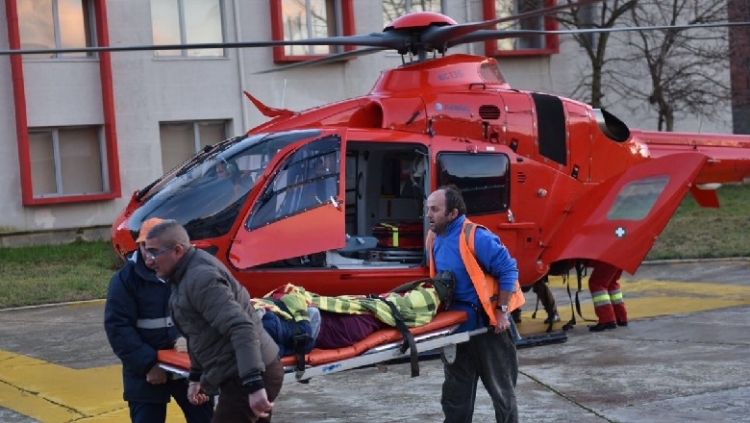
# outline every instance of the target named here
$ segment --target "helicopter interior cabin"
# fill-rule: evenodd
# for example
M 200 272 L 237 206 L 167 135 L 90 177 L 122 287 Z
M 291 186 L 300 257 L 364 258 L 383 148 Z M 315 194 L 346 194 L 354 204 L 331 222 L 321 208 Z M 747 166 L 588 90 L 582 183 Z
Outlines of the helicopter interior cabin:
M 313 224 L 314 208 L 335 208 L 344 213 L 343 226 L 334 233 L 319 234 L 329 239 L 342 237 L 344 242 L 338 242 L 338 248 L 274 261 L 260 266 L 264 268 L 313 267 L 341 268 L 406 267 L 420 265 L 424 259 L 423 249 L 425 232 L 424 203 L 429 188 L 428 167 L 428 153 L 425 146 L 419 144 L 348 141 L 342 155 L 338 136 L 330 136 L 314 141 L 293 154 L 268 186 L 265 195 L 276 200 L 259 203 L 268 205 L 254 210 L 249 221 L 248 229 L 265 224 L 271 225 L 286 218 L 306 216 L 302 223 Z M 344 193 L 339 192 L 342 187 L 342 177 Z
M 413 144 L 383 144 L 368 142 L 349 142 L 347 146 L 345 168 L 345 193 L 344 197 L 345 213 L 346 245 L 343 249 L 325 252 L 328 265 L 339 267 L 362 266 L 399 266 L 421 264 L 424 258 L 424 240 L 426 232 L 424 205 L 429 188 L 428 167 L 428 153 L 424 146 Z

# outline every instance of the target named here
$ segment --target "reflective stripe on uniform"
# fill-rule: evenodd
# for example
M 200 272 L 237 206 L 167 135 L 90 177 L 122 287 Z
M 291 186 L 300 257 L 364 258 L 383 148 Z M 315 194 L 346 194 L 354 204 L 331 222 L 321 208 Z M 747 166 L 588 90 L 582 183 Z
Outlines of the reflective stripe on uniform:
M 609 291 L 609 295 L 611 303 L 614 304 L 618 304 L 623 303 L 623 296 L 621 291 L 619 290 L 615 290 L 613 291 Z
M 163 318 L 143 319 L 138 319 L 136 323 L 136 327 L 143 329 L 157 329 L 170 327 L 174 326 L 174 324 L 171 317 L 161 317 Z
M 595 291 L 597 292 L 592 292 L 592 300 L 594 304 L 595 307 L 602 306 L 602 305 L 611 304 L 610 297 L 609 293 L 606 291 Z

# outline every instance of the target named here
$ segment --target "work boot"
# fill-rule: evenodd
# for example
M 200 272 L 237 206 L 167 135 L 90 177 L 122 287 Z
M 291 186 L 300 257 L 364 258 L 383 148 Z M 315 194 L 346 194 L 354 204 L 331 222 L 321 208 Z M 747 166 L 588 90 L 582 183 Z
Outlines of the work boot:
M 522 311 L 519 307 L 511 312 L 511 316 L 515 324 L 516 323 L 517 324 L 522 322 L 521 311 L 522 313 Z
M 628 324 L 627 320 L 623 321 L 618 319 L 616 323 L 618 327 L 619 326 L 626 327 L 628 326 Z
M 614 322 L 600 323 L 599 323 L 595 325 L 590 325 L 588 329 L 592 332 L 601 332 L 607 330 L 616 329 L 617 327 L 617 323 L 613 321 Z

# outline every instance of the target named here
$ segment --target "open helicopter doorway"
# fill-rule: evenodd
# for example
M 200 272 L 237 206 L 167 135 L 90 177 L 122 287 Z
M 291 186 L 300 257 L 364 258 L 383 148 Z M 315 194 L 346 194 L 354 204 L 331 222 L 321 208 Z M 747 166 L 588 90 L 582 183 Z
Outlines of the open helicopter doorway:
M 304 143 L 294 149 L 276 166 L 251 209 L 245 225 L 246 232 L 241 230 L 234 247 L 238 268 L 318 270 L 325 269 L 355 270 L 360 269 L 398 269 L 420 267 L 424 264 L 424 240 L 425 234 L 424 205 L 429 186 L 429 158 L 426 146 L 416 143 L 393 141 L 382 142 L 345 140 L 334 133 Z
M 346 149 L 345 178 L 345 214 L 346 246 L 341 249 L 326 252 L 326 265 L 338 268 L 403 267 L 421 265 L 424 260 L 424 239 L 425 235 L 424 204 L 429 187 L 428 168 L 429 161 L 426 147 L 420 144 L 363 142 L 349 140 Z

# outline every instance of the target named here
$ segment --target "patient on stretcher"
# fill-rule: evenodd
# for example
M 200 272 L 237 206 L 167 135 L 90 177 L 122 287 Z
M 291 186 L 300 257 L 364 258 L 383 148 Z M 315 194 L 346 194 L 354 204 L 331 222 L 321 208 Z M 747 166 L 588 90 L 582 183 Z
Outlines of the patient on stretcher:
M 317 307 L 310 306 L 307 310 L 308 320 L 294 321 L 285 319 L 276 313 L 262 308 L 258 310 L 265 330 L 269 333 L 279 346 L 279 355 L 282 357 L 296 354 L 298 346 L 302 353 L 309 353 L 313 348 L 324 349 L 334 349 L 351 345 L 363 339 L 372 333 L 388 326 L 370 314 L 344 314 L 317 310 Z
M 414 327 L 429 323 L 440 309 L 446 309 L 452 293 L 452 277 L 440 275 L 434 279 L 424 279 L 405 284 L 385 294 L 365 296 L 352 296 L 348 295 L 332 297 L 318 295 L 307 291 L 301 287 L 290 284 L 280 287 L 261 298 L 252 299 L 255 309 L 262 313 L 263 326 L 279 345 L 281 356 L 310 352 L 313 348 L 334 349 L 351 345 L 380 329 L 390 327 Z
M 282 362 L 286 365 L 295 365 L 299 374 L 306 365 L 316 365 L 356 355 L 382 343 L 402 340 L 401 353 L 410 350 L 413 376 L 418 375 L 416 346 L 414 335 L 444 327 L 443 325 L 458 323 L 456 313 L 461 314 L 461 319 L 465 320 L 465 313 L 450 312 L 434 326 L 429 324 L 440 311 L 447 310 L 452 296 L 452 276 L 441 280 L 444 274 L 432 279 L 424 279 L 405 284 L 385 294 L 364 296 L 345 296 L 327 297 L 308 292 L 303 288 L 290 284 L 280 287 L 261 298 L 253 298 L 253 304 L 266 330 L 279 345 Z M 175 356 L 167 350 L 159 353 L 160 362 L 182 368 L 190 366 L 185 357 Z

